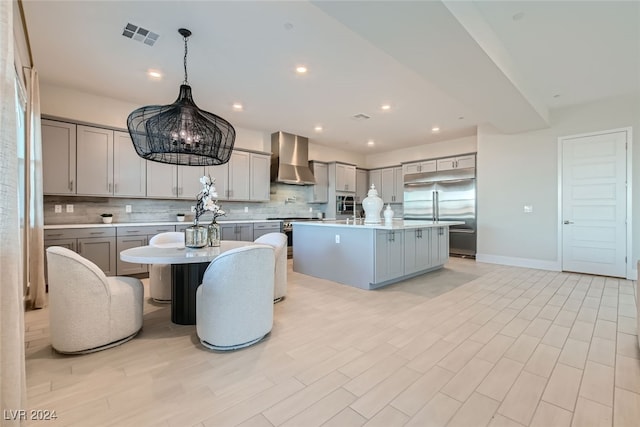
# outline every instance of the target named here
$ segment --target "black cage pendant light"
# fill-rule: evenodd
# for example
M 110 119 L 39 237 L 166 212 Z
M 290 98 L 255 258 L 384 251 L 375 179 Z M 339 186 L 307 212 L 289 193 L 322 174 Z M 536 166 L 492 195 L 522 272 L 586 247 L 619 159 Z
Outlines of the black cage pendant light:
M 148 160 L 164 163 L 181 165 L 200 166 L 220 165 L 229 162 L 235 139 L 235 130 L 231 124 L 221 117 L 199 109 L 193 100 L 187 77 L 187 41 L 192 32 L 186 29 L 178 29 L 184 40 L 184 81 L 180 88 L 178 99 L 171 105 L 154 105 L 141 107 L 130 114 L 127 120 L 128 130 L 138 155 Z

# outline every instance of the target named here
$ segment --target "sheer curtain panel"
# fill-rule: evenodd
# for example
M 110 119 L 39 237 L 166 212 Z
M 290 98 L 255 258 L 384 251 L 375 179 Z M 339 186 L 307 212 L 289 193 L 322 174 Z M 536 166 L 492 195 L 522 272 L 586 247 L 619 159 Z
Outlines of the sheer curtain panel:
M 26 384 L 24 342 L 24 325 L 23 290 L 21 272 L 21 254 L 19 248 L 18 188 L 17 137 L 15 99 L 14 41 L 13 34 L 13 7 L 17 7 L 14 1 L 0 1 L 0 273 L 0 409 L 3 414 L 26 408 Z M 20 425 L 20 420 L 2 416 L 2 426 Z
M 28 231 L 27 256 L 30 288 L 29 301 L 32 308 L 36 309 L 45 307 L 45 295 L 46 291 L 44 273 L 44 249 L 43 232 L 44 222 L 43 199 L 42 162 L 42 147 L 40 113 L 39 79 L 37 70 L 33 67 L 30 71 L 29 94 L 27 107 L 28 127 L 28 145 L 27 156 L 29 192 L 28 197 L 29 202 L 27 211 Z

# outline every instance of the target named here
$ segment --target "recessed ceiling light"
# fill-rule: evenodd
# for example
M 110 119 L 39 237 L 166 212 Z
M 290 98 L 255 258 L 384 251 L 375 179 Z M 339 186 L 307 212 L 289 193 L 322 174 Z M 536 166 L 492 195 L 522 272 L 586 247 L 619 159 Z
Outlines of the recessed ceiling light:
M 242 111 L 243 109 L 243 105 L 240 103 L 234 103 L 232 107 L 233 107 L 234 110 L 238 111 Z
M 314 127 L 314 130 L 317 132 L 322 132 L 323 128 L 322 126 L 318 125 Z
M 434 132 L 439 132 L 440 130 L 440 128 L 438 127 L 432 127 L 431 131 Z
M 381 109 L 386 111 L 389 110 L 390 110 L 391 106 L 389 104 L 385 104 L 381 106 Z
M 367 143 L 368 146 L 373 146 L 375 145 L 375 141 L 373 140 L 369 140 Z
M 162 74 L 161 72 L 156 70 L 150 69 L 147 73 L 148 77 L 154 80 L 159 80 L 162 78 Z
M 301 65 L 296 67 L 296 72 L 299 74 L 305 74 L 307 71 L 307 67 Z

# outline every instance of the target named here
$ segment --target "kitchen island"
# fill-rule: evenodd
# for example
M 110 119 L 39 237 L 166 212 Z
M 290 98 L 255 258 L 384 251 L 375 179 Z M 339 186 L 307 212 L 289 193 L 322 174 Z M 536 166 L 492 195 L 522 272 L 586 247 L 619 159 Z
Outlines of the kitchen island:
M 390 223 L 368 224 L 340 221 L 293 222 L 293 270 L 300 273 L 337 282 L 366 290 L 375 289 L 441 268 L 449 259 L 449 226 L 463 224 L 456 221 L 421 221 L 395 220 Z

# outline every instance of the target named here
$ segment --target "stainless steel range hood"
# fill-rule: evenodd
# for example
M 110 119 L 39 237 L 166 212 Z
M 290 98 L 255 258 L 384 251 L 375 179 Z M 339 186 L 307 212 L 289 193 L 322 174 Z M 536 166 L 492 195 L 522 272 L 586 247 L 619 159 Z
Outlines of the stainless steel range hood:
M 315 179 L 308 165 L 308 138 L 279 131 L 271 135 L 271 181 L 290 184 L 305 185 L 311 185 L 315 184 Z

